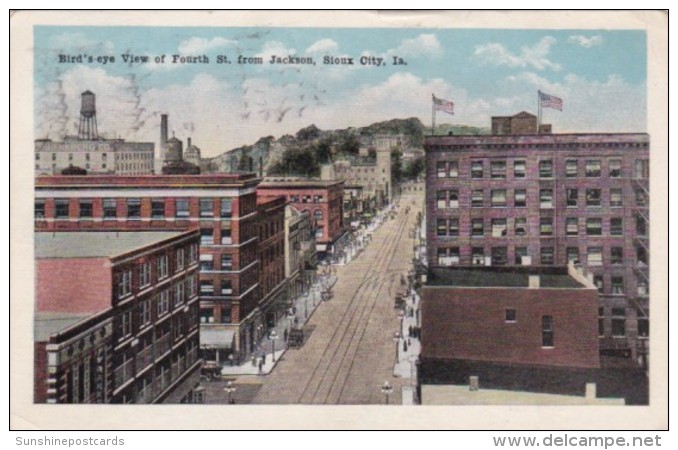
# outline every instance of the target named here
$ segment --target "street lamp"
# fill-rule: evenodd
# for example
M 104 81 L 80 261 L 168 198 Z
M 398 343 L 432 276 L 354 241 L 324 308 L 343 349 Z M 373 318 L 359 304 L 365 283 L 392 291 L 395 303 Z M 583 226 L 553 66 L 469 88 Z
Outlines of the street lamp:
M 394 335 L 393 339 L 396 344 L 396 364 L 399 364 L 399 346 L 400 336 L 401 336 L 400 332 L 395 332 Z
M 393 390 L 393 389 L 389 382 L 385 381 L 383 386 L 381 388 L 381 392 L 384 394 L 385 398 L 385 404 L 388 405 L 389 403 L 389 397 Z
M 232 381 L 229 380 L 226 385 L 227 386 L 223 389 L 225 393 L 226 391 L 227 396 L 227 400 L 228 404 L 231 404 L 231 395 L 236 391 L 236 387 L 234 386 Z
M 269 335 L 269 339 L 271 340 L 272 344 L 272 361 L 275 362 L 275 342 L 278 338 L 278 336 L 276 330 L 272 330 Z

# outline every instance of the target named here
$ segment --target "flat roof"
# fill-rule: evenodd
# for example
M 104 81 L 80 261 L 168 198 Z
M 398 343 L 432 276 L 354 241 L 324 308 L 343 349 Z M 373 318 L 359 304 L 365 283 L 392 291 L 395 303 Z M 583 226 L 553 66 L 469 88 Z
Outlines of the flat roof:
M 548 270 L 537 268 L 500 268 L 492 267 L 464 268 L 436 267 L 429 270 L 426 285 L 435 286 L 466 287 L 502 287 L 529 288 L 529 275 L 540 275 L 540 288 L 586 288 L 567 273 L 567 269 L 553 268 Z
M 297 188 L 312 187 L 330 187 L 345 182 L 342 180 L 293 180 L 287 181 L 283 180 L 279 181 L 271 180 L 265 180 L 257 186 L 260 188 L 276 188 L 293 187 Z
M 68 175 L 43 175 L 35 178 L 35 189 L 65 187 L 69 188 L 88 187 L 150 188 L 155 187 L 187 188 L 196 187 L 206 188 L 211 187 L 218 188 L 224 186 L 254 184 L 258 183 L 259 179 L 255 173 L 218 173 L 212 174 L 186 175 L 188 174 L 166 175 L 112 175 L 108 174 Z
M 645 133 L 541 133 L 539 134 L 510 134 L 470 135 L 424 136 L 424 146 L 462 145 L 466 146 L 473 145 L 526 145 L 533 144 L 537 145 L 588 144 L 649 144 L 649 134 Z
M 39 342 L 48 341 L 51 336 L 60 332 L 96 314 L 97 313 L 77 313 L 55 312 L 36 312 L 34 318 L 34 341 Z
M 112 231 L 81 231 L 77 232 L 35 232 L 35 258 L 62 258 L 113 257 L 175 237 L 187 232 L 182 231 L 126 231 L 122 232 Z

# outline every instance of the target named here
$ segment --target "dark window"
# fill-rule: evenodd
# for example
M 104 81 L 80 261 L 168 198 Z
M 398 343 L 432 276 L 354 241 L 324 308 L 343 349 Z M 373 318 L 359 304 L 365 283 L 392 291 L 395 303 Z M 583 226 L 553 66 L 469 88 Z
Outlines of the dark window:
M 508 264 L 508 252 L 507 247 L 491 247 L 491 257 L 492 265 L 504 265 Z
M 622 173 L 621 165 L 622 167 L 622 161 L 617 159 L 614 159 L 609 161 L 609 176 L 612 177 L 621 177 Z
M 518 161 L 514 161 L 514 178 L 525 178 L 526 172 L 526 162 L 523 160 L 516 160 Z
M 448 232 L 449 236 L 453 236 L 455 237 L 459 235 L 459 223 L 458 219 L 454 218 L 456 219 L 448 219 Z
M 222 254 L 221 257 L 221 270 L 232 270 L 233 268 L 232 255 Z
M 578 218 L 576 217 L 570 217 L 566 218 L 566 235 L 570 236 L 574 236 L 578 235 Z
M 517 319 L 516 310 L 512 308 L 508 308 L 510 309 L 505 309 L 505 321 L 508 322 L 516 322 Z
M 526 235 L 527 229 L 527 219 L 525 218 L 515 218 L 514 225 L 514 232 L 516 236 L 522 236 Z
M 552 247 L 541 247 L 541 251 L 540 256 L 542 266 L 543 265 L 553 265 L 554 263 L 554 248 Z
M 539 162 L 539 177 L 542 178 L 552 178 L 553 176 L 553 165 L 552 160 L 544 160 Z
M 484 222 L 482 218 L 474 218 L 476 219 L 472 219 L 472 231 L 471 235 L 474 236 L 483 236 L 484 234 Z
M 647 234 L 647 222 L 644 217 L 640 216 L 636 216 L 636 234 L 640 236 L 646 236 Z
M 437 219 L 437 236 L 442 237 L 443 237 L 447 235 L 447 226 L 446 219 Z
M 602 218 L 586 218 L 586 234 L 589 236 L 598 236 L 602 235 Z
M 447 174 L 446 162 L 438 162 L 436 163 L 437 173 L 437 177 L 440 178 L 444 178 L 448 175 Z
M 490 169 L 491 169 L 491 178 L 496 179 L 506 179 L 506 161 L 492 161 Z
M 621 189 L 610 189 L 610 206 L 613 207 L 619 207 L 623 206 L 622 191 Z
M 221 244 L 232 244 L 232 237 L 231 222 L 227 221 L 222 223 L 221 234 Z
M 151 203 L 151 217 L 157 219 L 161 219 L 165 217 L 165 199 L 153 199 Z
M 220 213 L 222 218 L 228 218 L 232 217 L 232 199 L 228 198 L 222 198 L 220 202 Z M 298 201 L 298 199 L 296 200 L 292 200 L 294 201 Z
M 601 206 L 601 190 L 599 189 L 586 189 L 586 205 L 589 206 Z
M 68 199 L 55 199 L 55 218 L 69 218 L 69 203 L 70 203 Z
M 526 205 L 526 190 L 524 189 L 516 189 L 514 192 L 514 206 L 517 207 L 525 207 Z
M 214 244 L 213 232 L 214 234 L 213 228 L 202 228 L 204 229 L 200 229 L 200 238 L 201 244 L 206 245 L 210 245 Z
M 553 191 L 550 189 L 543 189 L 541 190 L 540 191 L 540 208 L 552 208 L 553 206 Z
M 571 262 L 579 262 L 579 248 L 577 247 L 567 247 L 566 250 L 566 254 L 568 263 Z
M 626 318 L 615 318 L 613 317 L 611 321 L 612 329 L 612 333 L 613 337 L 626 337 Z
M 199 200 L 199 211 L 200 217 L 214 217 L 214 203 L 212 199 L 207 199 L 203 198 Z
M 566 177 L 570 178 L 577 177 L 578 173 L 578 164 L 577 160 L 567 160 L 566 163 Z
M 611 250 L 611 264 L 618 265 L 624 264 L 623 263 L 623 247 L 611 247 L 610 252 Z
M 548 315 L 544 315 L 542 318 L 542 347 L 554 347 L 554 329 L 553 316 Z
M 83 200 L 79 200 L 79 214 L 80 218 L 92 218 L 93 216 L 93 204 L 92 200 L 88 200 L 82 199 Z
M 551 217 L 544 217 L 540 218 L 540 235 L 543 236 L 548 236 L 553 234 L 553 218 Z
M 189 216 L 189 203 L 188 199 L 176 199 L 176 207 L 175 216 L 178 218 L 188 218 Z
M 598 274 L 593 276 L 593 283 L 601 294 L 604 293 L 604 279 L 602 275 Z
M 566 205 L 569 207 L 576 207 L 578 203 L 578 189 L 567 189 L 566 194 Z
M 475 265 L 485 265 L 485 259 L 484 248 L 482 247 L 472 247 L 472 264 Z
M 585 167 L 586 177 L 600 177 L 601 175 L 601 164 L 600 160 L 587 160 L 586 163 Z
M 611 218 L 610 221 L 610 234 L 614 236 L 619 236 L 623 235 L 623 219 L 621 218 Z
M 649 337 L 649 318 L 647 312 L 643 312 L 643 311 L 637 308 L 637 319 L 638 337 L 642 337 L 644 338 Z
M 227 279 L 222 279 L 221 282 L 221 294 L 224 295 L 231 295 L 233 291 L 232 287 L 232 283 L 231 280 Z
M 36 200 L 35 202 L 34 217 L 36 219 L 44 219 L 45 217 L 45 204 L 44 200 Z
M 131 198 L 127 200 L 127 218 L 141 218 L 141 203 L 140 199 L 135 198 Z
M 483 205 L 483 190 L 473 190 L 472 192 L 471 205 L 473 207 L 482 207 Z
M 516 247 L 515 250 L 515 264 L 518 265 L 523 265 L 524 261 L 524 258 L 528 256 L 528 252 L 527 247 Z
M 611 293 L 615 295 L 623 295 L 624 293 L 624 277 L 622 276 L 612 276 L 611 279 Z
M 637 189 L 635 192 L 636 204 L 638 206 L 647 206 L 647 192 L 641 189 Z
M 115 199 L 103 199 L 103 211 L 104 219 L 113 219 L 117 217 L 117 203 Z
M 472 161 L 471 166 L 471 178 L 483 178 L 483 162 L 481 161 Z

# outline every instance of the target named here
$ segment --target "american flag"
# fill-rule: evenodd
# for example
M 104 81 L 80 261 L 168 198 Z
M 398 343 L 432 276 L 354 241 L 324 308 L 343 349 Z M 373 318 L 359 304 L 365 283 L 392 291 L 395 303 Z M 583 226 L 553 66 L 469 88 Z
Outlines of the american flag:
M 538 91 L 539 98 L 540 104 L 543 107 L 552 108 L 557 110 L 562 111 L 563 106 L 563 102 L 561 98 L 557 97 Z
M 435 110 L 439 111 L 443 111 L 448 113 L 454 116 L 454 103 L 443 99 L 438 98 L 432 93 L 433 102 Z

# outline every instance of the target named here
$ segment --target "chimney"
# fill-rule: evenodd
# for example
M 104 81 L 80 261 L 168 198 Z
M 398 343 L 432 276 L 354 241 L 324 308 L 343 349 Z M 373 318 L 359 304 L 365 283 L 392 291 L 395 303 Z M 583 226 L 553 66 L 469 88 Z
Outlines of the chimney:
M 187 148 L 190 148 L 191 146 L 191 137 L 188 137 L 187 140 Z
M 540 287 L 540 276 L 538 275 L 529 275 L 529 277 L 528 288 L 533 289 L 541 288 Z
M 167 142 L 168 138 L 168 115 L 166 114 L 161 114 L 160 146 L 162 150 L 165 146 Z

